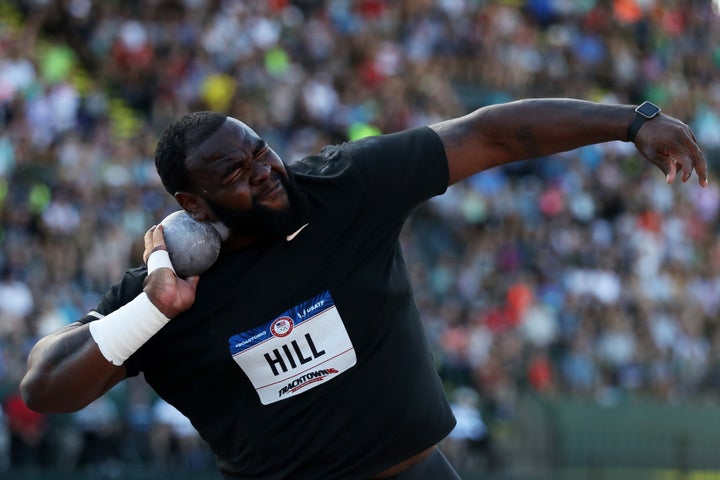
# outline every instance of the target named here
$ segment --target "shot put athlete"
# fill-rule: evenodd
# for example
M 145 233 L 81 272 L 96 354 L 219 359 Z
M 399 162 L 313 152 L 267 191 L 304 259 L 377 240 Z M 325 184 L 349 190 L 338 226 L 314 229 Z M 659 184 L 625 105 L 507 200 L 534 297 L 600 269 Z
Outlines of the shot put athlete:
M 381 479 L 444 480 L 460 478 L 436 447 L 455 424 L 420 321 L 398 239 L 402 228 L 415 207 L 457 182 L 495 166 L 613 140 L 632 141 L 643 156 L 661 170 L 669 184 L 679 177 L 686 183 L 694 170 L 702 187 L 707 185 L 707 165 L 690 129 L 678 119 L 659 112 L 657 107 L 600 104 L 574 99 L 530 99 L 481 108 L 467 115 L 428 126 L 324 148 L 320 153 L 286 165 L 258 134 L 239 120 L 218 113 L 200 112 L 183 116 L 168 127 L 159 140 L 154 159 L 165 188 L 195 220 L 213 223 L 222 236 L 222 249 L 216 262 L 202 276 L 176 277 L 165 251 L 162 227 L 150 228 L 144 237 L 147 266 L 132 268 L 100 299 L 96 309 L 70 325 L 40 340 L 31 352 L 21 390 L 27 405 L 40 412 L 69 412 L 81 409 L 120 381 L 141 372 L 157 394 L 184 413 L 215 452 L 218 467 L 226 479 Z

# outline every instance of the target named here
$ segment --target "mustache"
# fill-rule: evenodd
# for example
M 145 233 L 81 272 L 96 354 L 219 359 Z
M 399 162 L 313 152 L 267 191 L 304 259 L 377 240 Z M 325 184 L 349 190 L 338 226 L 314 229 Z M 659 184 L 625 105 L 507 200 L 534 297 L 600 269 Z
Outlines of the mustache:
M 253 207 L 257 207 L 259 201 L 258 199 L 263 197 L 270 191 L 276 187 L 279 182 L 283 187 L 286 192 L 289 190 L 289 184 L 287 178 L 280 173 L 272 170 L 269 177 L 262 185 L 260 190 L 255 192 L 252 197 L 252 201 Z
M 250 208 L 246 210 L 239 210 L 218 204 L 206 198 L 208 205 L 220 222 L 224 224 L 232 233 L 248 235 L 258 238 L 282 238 L 297 229 L 302 223 L 306 223 L 309 211 L 309 200 L 295 182 L 292 173 L 288 171 L 288 178 L 278 172 L 273 172 L 263 188 L 253 194 Z M 264 206 L 260 201 L 261 196 L 277 186 L 277 182 L 280 182 L 288 196 L 288 204 L 286 208 L 277 210 Z

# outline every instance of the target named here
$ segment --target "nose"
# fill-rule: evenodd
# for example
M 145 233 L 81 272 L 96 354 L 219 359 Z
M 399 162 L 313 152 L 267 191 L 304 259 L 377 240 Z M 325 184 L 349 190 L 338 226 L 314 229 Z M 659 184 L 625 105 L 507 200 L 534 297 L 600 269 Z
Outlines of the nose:
M 270 165 L 260 162 L 253 162 L 253 174 L 251 180 L 254 185 L 257 185 L 265 181 L 270 175 L 271 169 Z

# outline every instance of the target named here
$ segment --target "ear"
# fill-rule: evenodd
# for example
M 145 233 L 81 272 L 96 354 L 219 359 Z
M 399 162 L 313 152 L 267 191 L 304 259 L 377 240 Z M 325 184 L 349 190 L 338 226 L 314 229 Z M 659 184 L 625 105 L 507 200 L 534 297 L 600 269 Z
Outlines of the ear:
M 178 191 L 174 196 L 179 205 L 196 221 L 206 221 L 211 219 L 211 213 L 206 203 L 202 197 L 197 194 L 188 192 Z

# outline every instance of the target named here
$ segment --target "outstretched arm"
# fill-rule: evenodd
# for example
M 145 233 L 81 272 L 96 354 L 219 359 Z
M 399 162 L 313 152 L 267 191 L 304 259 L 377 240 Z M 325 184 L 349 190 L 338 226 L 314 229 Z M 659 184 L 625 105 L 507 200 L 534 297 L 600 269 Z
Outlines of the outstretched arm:
M 431 125 L 443 141 L 450 169 L 450 185 L 484 170 L 520 160 L 539 157 L 570 150 L 587 145 L 616 140 L 627 141 L 628 128 L 635 114 L 634 106 L 602 104 L 572 99 L 533 99 L 483 107 L 465 116 Z M 700 185 L 707 186 L 707 165 L 701 150 L 688 126 L 674 117 L 662 113 L 644 123 L 638 132 L 634 142 L 640 153 L 663 172 L 670 184 L 680 172 L 684 183 L 689 179 L 693 170 L 698 174 Z
M 165 324 L 157 321 L 158 317 L 166 322 L 192 305 L 199 276 L 179 279 L 171 268 L 158 268 L 148 276 L 141 295 L 117 311 L 101 319 L 87 324 L 75 323 L 61 329 L 41 339 L 30 352 L 27 371 L 19 387 L 25 403 L 32 409 L 44 413 L 57 413 L 77 411 L 101 396 L 126 376 L 123 361 Z M 165 245 L 161 227 L 153 227 L 145 235 L 145 260 L 154 249 L 164 249 Z

